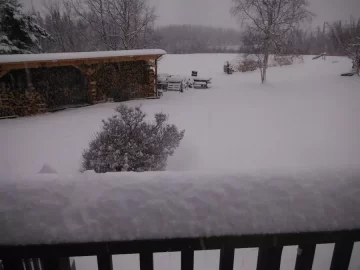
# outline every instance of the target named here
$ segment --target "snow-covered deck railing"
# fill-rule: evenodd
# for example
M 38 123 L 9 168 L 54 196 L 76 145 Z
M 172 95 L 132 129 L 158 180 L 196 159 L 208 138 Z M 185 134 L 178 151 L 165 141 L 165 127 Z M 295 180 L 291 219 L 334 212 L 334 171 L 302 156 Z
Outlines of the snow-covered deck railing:
M 331 269 L 348 269 L 354 242 L 360 240 L 360 171 L 333 172 L 324 173 L 276 174 L 249 175 L 212 173 L 123 173 L 102 175 L 90 173 L 75 176 L 39 175 L 22 179 L 9 179 L 0 183 L 0 257 L 6 269 L 24 269 L 21 259 L 41 258 L 43 269 L 69 269 L 70 265 L 63 257 L 94 255 L 98 256 L 99 269 L 112 269 L 112 254 L 140 253 L 140 270 L 153 270 L 153 252 L 181 251 L 181 270 L 193 270 L 194 250 L 221 249 L 219 270 L 233 270 L 235 248 L 259 247 L 258 269 L 279 269 L 283 246 L 298 245 L 299 250 L 295 269 L 311 269 L 314 257 L 316 244 L 335 243 Z

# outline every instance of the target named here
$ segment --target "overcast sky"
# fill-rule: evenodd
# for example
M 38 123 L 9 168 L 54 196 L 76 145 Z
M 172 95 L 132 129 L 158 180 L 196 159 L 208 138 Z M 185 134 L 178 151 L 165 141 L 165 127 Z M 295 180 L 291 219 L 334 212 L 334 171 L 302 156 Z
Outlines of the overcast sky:
M 157 13 L 159 17 L 157 23 L 158 25 L 179 24 L 190 24 L 209 25 L 219 27 L 225 27 L 238 28 L 236 20 L 229 15 L 229 10 L 231 6 L 231 0 L 149 0 L 157 6 Z M 344 20 L 348 20 L 352 14 L 355 18 L 360 18 L 360 0 L 309 0 L 311 5 L 310 6 L 311 11 L 317 14 L 317 15 L 313 22 L 313 25 L 320 25 L 325 21 Z M 31 6 L 32 1 L 37 8 L 41 8 L 43 0 L 22 0 L 27 6 Z M 60 0 L 46 0 L 49 1 L 62 1 Z

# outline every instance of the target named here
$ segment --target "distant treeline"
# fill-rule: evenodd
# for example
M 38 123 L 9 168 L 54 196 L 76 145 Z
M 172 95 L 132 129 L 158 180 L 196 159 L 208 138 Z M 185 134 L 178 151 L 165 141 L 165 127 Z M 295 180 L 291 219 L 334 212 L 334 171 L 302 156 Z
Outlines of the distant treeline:
M 183 25 L 172 25 L 160 27 L 156 27 L 157 14 L 154 6 L 147 0 L 82 0 L 80 4 L 79 0 L 66 0 L 44 4 L 45 12 L 27 14 L 18 0 L 0 0 L 0 50 L 0 54 L 17 53 L 65 52 L 140 49 L 147 48 L 160 48 L 174 54 L 205 53 L 248 53 L 248 46 L 246 46 L 246 30 L 239 26 L 239 30 L 205 26 Z M 360 28 L 360 19 L 352 19 L 348 22 L 338 21 L 324 24 L 315 28 L 303 29 L 298 28 L 293 30 L 287 38 L 299 54 L 306 54 L 317 55 L 325 52 L 330 55 L 346 55 L 358 48 L 358 32 Z
M 155 29 L 155 44 L 169 53 L 179 54 L 198 53 L 247 53 L 246 49 L 242 45 L 242 33 L 233 29 L 218 28 L 203 26 L 181 25 L 172 25 L 170 26 L 162 27 Z M 300 54 L 309 55 L 317 55 L 325 52 L 329 55 L 347 55 L 343 47 L 339 45 L 339 41 L 336 35 L 341 35 L 346 28 L 351 24 L 360 27 L 360 19 L 358 20 L 350 20 L 350 22 L 344 22 L 338 21 L 330 24 L 326 24 L 313 28 L 297 30 L 294 37 L 297 50 Z
M 171 26 L 161 27 L 155 30 L 157 46 L 165 50 L 169 53 L 179 54 L 194 53 L 238 53 L 241 42 L 241 32 L 231 29 L 217 28 L 205 26 L 181 25 L 169 25 Z

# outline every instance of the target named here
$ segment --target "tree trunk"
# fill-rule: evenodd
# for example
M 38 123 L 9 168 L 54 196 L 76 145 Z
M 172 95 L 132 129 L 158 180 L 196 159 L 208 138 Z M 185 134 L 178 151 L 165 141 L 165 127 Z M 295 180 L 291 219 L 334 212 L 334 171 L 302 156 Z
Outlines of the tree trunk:
M 268 65 L 269 53 L 270 41 L 270 37 L 267 37 L 265 41 L 264 54 L 263 65 L 262 70 L 263 68 L 261 80 L 263 84 L 266 80 L 266 76 Z
M 269 54 L 267 51 L 264 56 L 262 71 L 261 78 L 262 83 L 266 82 L 266 77 L 268 65 Z

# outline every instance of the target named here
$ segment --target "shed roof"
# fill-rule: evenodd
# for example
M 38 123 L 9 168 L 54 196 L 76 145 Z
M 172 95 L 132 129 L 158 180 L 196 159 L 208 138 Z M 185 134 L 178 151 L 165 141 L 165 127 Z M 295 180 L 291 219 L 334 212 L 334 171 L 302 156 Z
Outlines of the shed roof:
M 144 50 L 132 50 L 110 51 L 84 52 L 63 53 L 31 54 L 4 55 L 0 55 L 0 71 L 7 71 L 13 69 L 47 67 L 60 66 L 90 64 L 114 62 L 130 61 L 147 60 L 156 59 L 167 53 L 160 49 L 146 49 Z
M 154 56 L 163 55 L 167 53 L 163 50 L 157 49 L 148 49 L 144 50 L 132 50 L 110 51 L 84 52 L 60 53 L 31 54 L 24 54 L 0 55 L 0 64 L 11 63 L 27 62 L 44 61 L 56 61 L 63 60 L 86 59 L 94 59 L 114 57 L 119 57 L 150 56 Z

